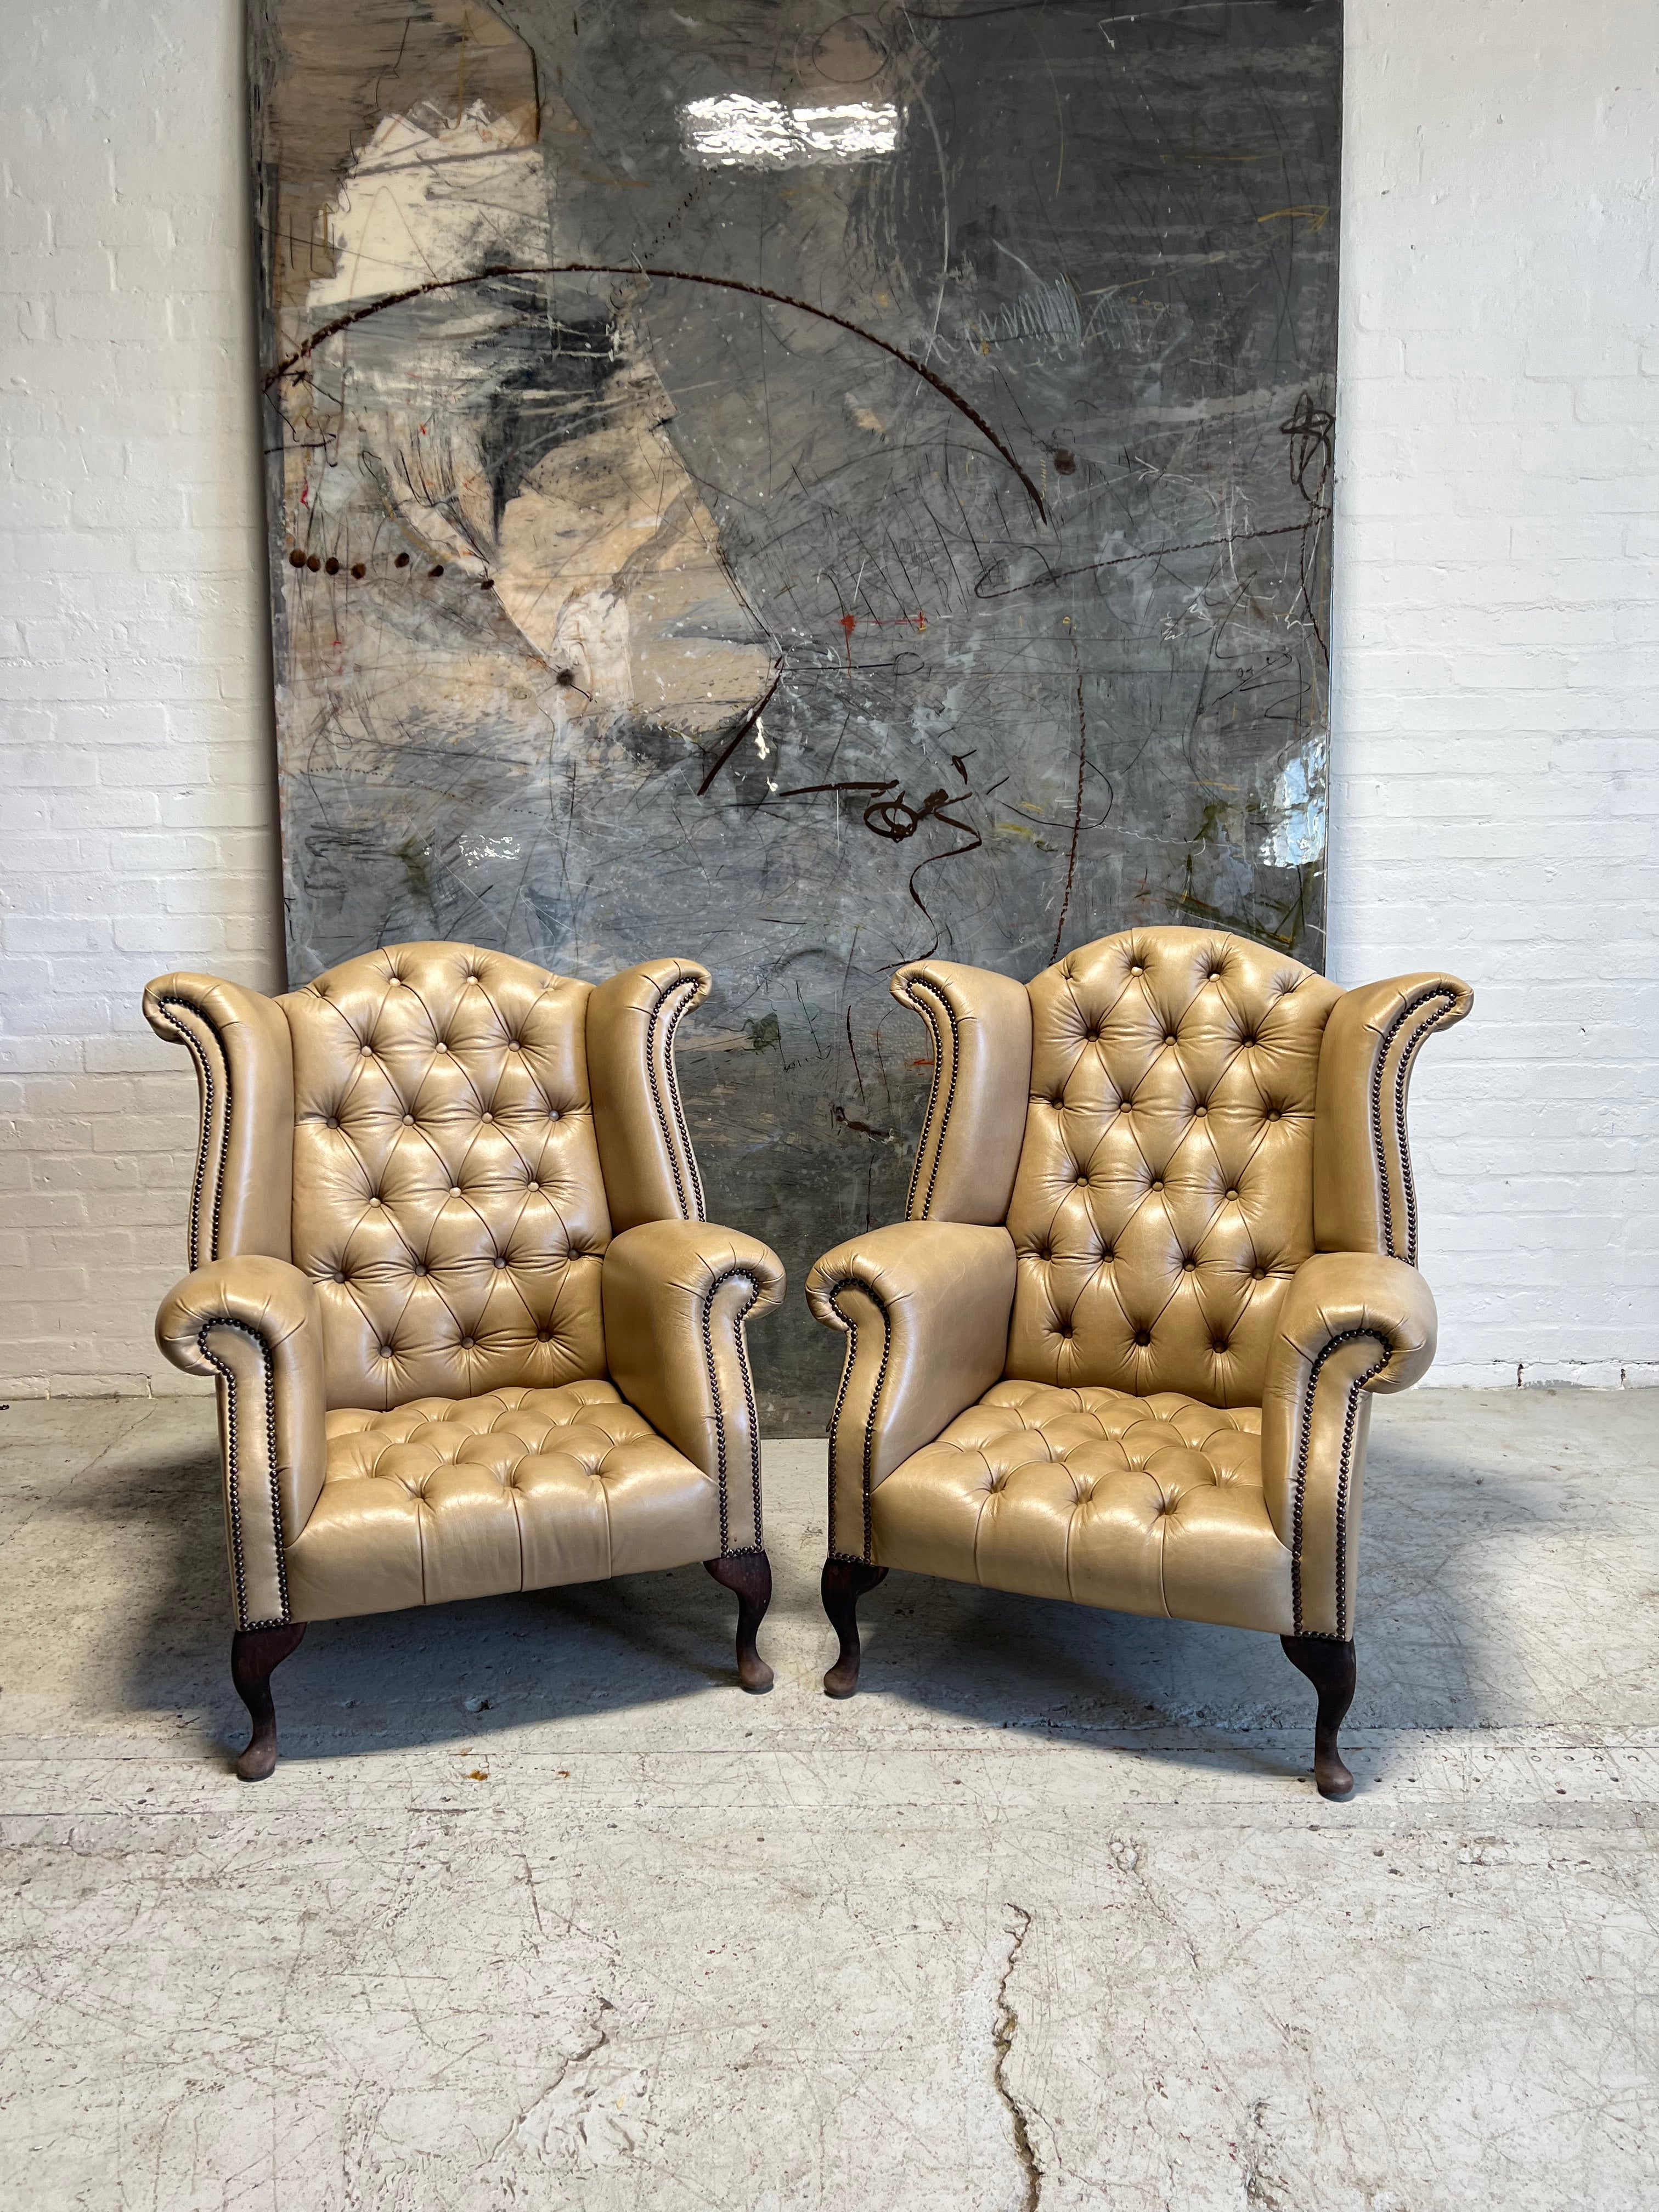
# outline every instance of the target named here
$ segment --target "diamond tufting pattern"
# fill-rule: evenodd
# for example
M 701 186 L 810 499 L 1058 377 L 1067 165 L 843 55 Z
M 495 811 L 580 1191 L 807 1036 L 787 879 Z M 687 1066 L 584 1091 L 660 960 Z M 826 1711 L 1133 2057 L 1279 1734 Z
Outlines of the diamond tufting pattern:
M 1143 1395 L 1174 1389 L 1223 1407 L 1259 1403 L 1273 1323 L 1293 1272 L 1313 1250 L 1312 1172 L 1315 1107 L 1322 1042 L 1338 988 L 1298 963 L 1235 936 L 1189 930 L 1125 932 L 1073 954 L 1032 982 L 1033 1049 L 1025 1136 L 1007 1218 L 1018 1265 L 1006 1373 L 1060 1385 L 1097 1384 Z
M 293 1035 L 295 1091 L 293 1261 L 316 1285 L 321 1308 L 329 1403 L 384 1408 L 427 1393 L 464 1397 L 514 1382 L 546 1388 L 605 1373 L 599 1277 L 611 1229 L 593 1123 L 584 1033 L 591 987 L 499 953 L 455 944 L 386 947 L 339 966 L 282 1000 Z
M 467 1399 L 421 1398 L 382 1413 L 337 1409 L 326 1416 L 326 1470 L 320 1496 L 288 1554 L 288 1578 L 297 1617 L 319 1619 L 651 1571 L 720 1551 L 718 1486 L 662 1438 L 608 1381 L 586 1381 L 557 1389 L 506 1388 Z
M 1260 1412 L 1253 1407 L 1222 1411 L 1176 1391 L 1140 1397 L 1100 1388 L 1063 1389 L 1026 1382 L 1002 1382 L 885 1479 L 871 1498 L 875 1553 L 884 1563 L 1001 1589 L 1133 1612 L 1254 1625 L 1289 1607 L 1291 1558 L 1275 1534 L 1261 1488 Z

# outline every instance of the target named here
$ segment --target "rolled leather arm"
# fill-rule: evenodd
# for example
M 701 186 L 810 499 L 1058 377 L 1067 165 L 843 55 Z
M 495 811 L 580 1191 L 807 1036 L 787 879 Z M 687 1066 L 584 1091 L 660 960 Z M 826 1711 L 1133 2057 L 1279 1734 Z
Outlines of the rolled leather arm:
M 1415 1057 L 1427 1037 L 1462 1020 L 1473 1008 L 1471 987 L 1455 976 L 1422 972 L 1364 986 L 1346 993 L 1332 1009 L 1322 1042 L 1316 1091 L 1314 1164 L 1316 1243 L 1321 1252 L 1385 1252 L 1415 1267 L 1418 1257 L 1418 1218 L 1407 1120 L 1409 1085 Z
M 1434 1299 L 1422 1274 L 1397 1259 L 1367 1252 L 1314 1255 L 1298 1267 L 1285 1297 L 1268 1358 L 1262 1411 L 1261 1468 L 1267 1505 L 1278 1536 L 1291 1553 L 1295 1632 L 1347 1638 L 1352 1633 L 1363 1481 L 1371 1394 L 1406 1389 L 1428 1370 L 1435 1352 L 1437 1322 Z
M 870 1497 L 884 1479 L 981 1395 L 1003 1374 L 1016 1277 L 1014 1243 L 1006 1227 L 914 1220 L 864 1233 L 820 1258 L 807 1279 L 806 1296 L 816 1318 L 850 1339 L 830 1431 L 830 1551 L 832 1557 L 871 1558 Z
M 320 1313 L 313 1284 L 293 1265 L 267 1256 L 243 1255 L 202 1266 L 173 1288 L 158 1310 L 156 1342 L 175 1366 L 217 1379 L 228 1553 L 239 1630 L 285 1624 L 290 1618 L 285 1551 L 306 1524 L 323 1486 L 326 1453 Z
M 603 1260 L 601 1287 L 606 1355 L 611 1377 L 624 1396 L 669 1441 L 719 1485 L 722 1554 L 752 1550 L 763 1543 L 759 1428 L 746 1351 L 745 1323 L 779 1307 L 786 1277 L 777 1256 L 757 1239 L 702 1221 L 656 1220 L 638 1224 L 613 1239 Z

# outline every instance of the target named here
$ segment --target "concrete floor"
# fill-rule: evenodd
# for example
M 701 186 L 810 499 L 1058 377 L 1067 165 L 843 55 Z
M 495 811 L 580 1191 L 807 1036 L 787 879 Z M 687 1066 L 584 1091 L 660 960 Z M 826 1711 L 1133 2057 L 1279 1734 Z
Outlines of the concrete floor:
M 1351 1804 L 1324 1806 L 1308 1780 L 1312 1698 L 1269 1638 L 1097 1613 L 896 1576 L 867 1601 L 866 1692 L 841 1706 L 817 1693 L 831 1644 L 815 1601 L 823 1534 L 822 1445 L 780 1444 L 769 1454 L 769 1530 L 779 1595 L 763 1639 L 779 1681 L 761 1700 L 732 1686 L 728 1601 L 700 1571 L 315 1628 L 276 1679 L 284 1761 L 270 1783 L 240 1786 L 226 1769 L 241 1717 L 228 1681 L 224 1571 L 210 1401 L 17 1404 L 0 1416 L 0 1748 L 6 1760 L 0 1867 L 0 2203 L 45 2212 L 643 2207 L 645 2212 L 1051 2212 L 1087 2207 L 1354 2212 L 1656 2203 L 1655 1818 L 1659 1784 L 1659 1395 L 1419 1393 L 1378 1406 L 1367 1512 Z

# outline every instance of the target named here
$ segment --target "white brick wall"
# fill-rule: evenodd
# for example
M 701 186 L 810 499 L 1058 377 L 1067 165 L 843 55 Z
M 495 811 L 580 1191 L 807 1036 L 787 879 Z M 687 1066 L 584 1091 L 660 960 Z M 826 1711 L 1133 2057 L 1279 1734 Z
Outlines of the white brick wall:
M 271 988 L 282 977 L 252 343 L 240 13 L 234 0 L 17 0 L 6 12 L 0 100 L 0 1395 L 198 1388 L 161 1359 L 150 1332 L 158 1296 L 182 1270 L 185 1191 L 194 1139 L 194 1087 L 185 1057 L 155 1040 L 137 1012 L 143 981 L 170 966 L 204 968 Z
M 1443 1311 L 1439 1382 L 1659 1381 L 1659 362 L 1655 131 L 1659 74 L 1652 0 L 1348 0 L 1336 576 L 1332 969 L 1344 981 L 1444 963 L 1476 986 L 1476 1015 L 1424 1049 L 1413 1115 L 1428 1271 Z
M 1348 0 L 1334 808 L 1334 970 L 1346 981 L 1445 963 L 1477 985 L 1477 1017 L 1426 1051 L 1415 1110 L 1428 1267 L 1441 1297 L 1443 1380 L 1637 1380 L 1659 1377 L 1656 868 L 1659 365 L 1651 0 Z M 20 0 L 9 13 L 0 109 L 0 1390 L 70 1392 L 182 1386 L 151 1343 L 154 1304 L 179 1269 L 194 1091 L 183 1057 L 153 1040 L 137 1012 L 143 981 L 167 966 L 203 967 L 272 988 L 281 981 L 237 0 Z

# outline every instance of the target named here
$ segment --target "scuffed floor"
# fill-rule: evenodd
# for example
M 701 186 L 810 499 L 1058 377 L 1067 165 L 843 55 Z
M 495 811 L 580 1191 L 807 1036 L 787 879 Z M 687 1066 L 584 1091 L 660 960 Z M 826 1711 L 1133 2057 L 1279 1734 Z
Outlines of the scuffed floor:
M 1367 1513 L 1351 1805 L 1322 1805 L 1307 1778 L 1312 1698 L 1269 1639 L 1085 1612 L 895 1576 L 867 1601 L 866 1692 L 846 1706 L 821 1697 L 822 1446 L 780 1444 L 769 1454 L 769 1537 L 780 1589 L 763 1642 L 779 1674 L 767 1699 L 731 1686 L 728 1601 L 700 1571 L 313 1629 L 276 1679 L 284 1761 L 270 1784 L 237 1784 L 210 1402 L 16 1405 L 0 1417 L 0 1713 L 4 1765 L 0 2203 L 52 2212 L 629 2207 L 656 2212 L 988 2212 L 1166 2207 L 1316 2212 L 1639 2206 L 1657 2200 L 1654 1823 L 1659 1772 L 1659 1397 L 1426 1392 L 1379 1406 Z

